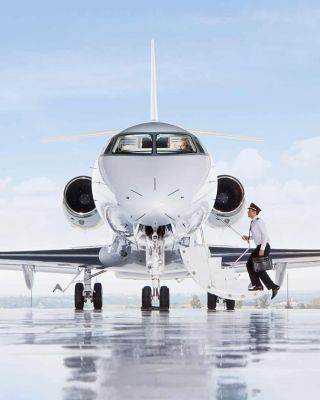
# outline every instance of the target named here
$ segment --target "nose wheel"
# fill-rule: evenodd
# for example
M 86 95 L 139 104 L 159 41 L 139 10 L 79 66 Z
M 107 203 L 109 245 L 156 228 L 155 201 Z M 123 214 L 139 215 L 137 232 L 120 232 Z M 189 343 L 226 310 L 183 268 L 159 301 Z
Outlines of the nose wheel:
M 101 310 L 102 308 L 103 301 L 103 297 L 102 284 L 100 283 L 95 283 L 92 297 L 92 300 L 94 307 L 95 310 Z
M 169 288 L 166 286 L 162 286 L 160 287 L 160 291 L 159 302 L 160 310 L 167 311 L 169 310 L 170 304 L 170 299 Z
M 151 287 L 149 286 L 145 286 L 142 290 L 142 303 L 141 310 L 152 310 L 152 294 Z
M 226 299 L 226 310 L 230 311 L 234 311 L 235 309 L 235 300 L 230 299 Z
M 209 311 L 214 311 L 216 310 L 216 306 L 219 301 L 219 297 L 213 294 L 208 292 L 207 295 L 207 307 Z M 226 310 L 230 311 L 234 311 L 235 309 L 235 300 L 229 299 L 223 299 L 223 303 L 224 302 L 226 306 Z
M 170 297 L 169 288 L 166 286 L 162 286 L 160 287 L 160 291 L 156 290 L 154 294 L 152 292 L 152 288 L 149 286 L 145 286 L 142 290 L 142 301 L 141 310 L 144 311 L 158 310 L 163 311 L 168 311 L 170 306 Z M 154 306 L 152 302 L 156 302 L 157 299 L 158 301 L 159 306 Z
M 218 301 L 218 297 L 215 295 L 209 292 L 207 294 L 207 306 L 208 310 L 213 311 L 217 310 L 216 309 L 217 301 Z

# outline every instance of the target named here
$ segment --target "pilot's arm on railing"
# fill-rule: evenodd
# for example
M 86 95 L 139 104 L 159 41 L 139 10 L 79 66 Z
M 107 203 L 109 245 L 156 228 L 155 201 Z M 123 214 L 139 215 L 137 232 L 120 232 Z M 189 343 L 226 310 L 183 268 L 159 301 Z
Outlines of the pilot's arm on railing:
M 247 235 L 243 235 L 242 238 L 243 240 L 249 242 L 249 240 L 253 240 L 252 239 L 251 235 L 250 237 Z

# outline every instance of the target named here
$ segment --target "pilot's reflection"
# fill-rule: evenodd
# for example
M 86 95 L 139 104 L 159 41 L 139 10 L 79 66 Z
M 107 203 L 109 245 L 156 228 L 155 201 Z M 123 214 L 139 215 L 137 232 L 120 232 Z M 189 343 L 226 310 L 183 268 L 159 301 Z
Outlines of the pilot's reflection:
M 284 337 L 284 320 L 282 316 L 277 316 L 267 313 L 260 313 L 254 312 L 249 314 L 248 324 L 243 321 L 224 322 L 221 328 L 222 336 L 222 346 L 220 354 L 216 354 L 215 364 L 218 369 L 225 369 L 218 373 L 216 392 L 216 399 L 232 399 L 236 400 L 252 398 L 261 390 L 255 387 L 249 389 L 245 380 L 239 373 L 239 368 L 246 368 L 253 362 L 257 362 L 261 361 L 263 354 L 271 350 L 270 340 L 274 338 L 270 337 L 271 328 L 277 324 L 277 338 Z M 223 332 L 229 332 L 223 340 Z M 230 337 L 232 330 L 232 324 L 234 324 L 233 329 L 233 333 Z M 233 346 L 238 343 L 238 348 Z

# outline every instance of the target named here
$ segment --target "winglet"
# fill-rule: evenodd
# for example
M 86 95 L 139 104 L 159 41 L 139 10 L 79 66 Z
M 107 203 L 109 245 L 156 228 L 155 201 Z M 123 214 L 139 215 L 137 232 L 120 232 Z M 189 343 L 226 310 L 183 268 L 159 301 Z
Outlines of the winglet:
M 157 99 L 157 87 L 156 74 L 156 70 L 155 51 L 154 40 L 151 40 L 151 79 L 150 84 L 151 82 L 150 101 L 150 120 L 155 122 L 158 121 Z

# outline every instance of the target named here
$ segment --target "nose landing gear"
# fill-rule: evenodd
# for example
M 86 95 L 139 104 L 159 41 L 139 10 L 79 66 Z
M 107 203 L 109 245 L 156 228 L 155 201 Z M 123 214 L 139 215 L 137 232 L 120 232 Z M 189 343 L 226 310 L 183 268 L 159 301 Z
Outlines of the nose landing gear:
M 168 311 L 170 306 L 170 299 L 169 288 L 166 286 L 160 286 L 160 277 L 164 269 L 165 259 L 165 253 L 163 237 L 165 233 L 165 227 L 161 226 L 157 228 L 145 227 L 146 239 L 146 272 L 150 275 L 152 282 L 152 288 L 149 286 L 145 286 L 142 290 L 142 303 L 141 310 L 155 310 Z
M 170 294 L 168 286 L 161 286 L 159 292 L 158 288 L 152 290 L 150 286 L 145 286 L 142 290 L 142 303 L 141 310 L 144 311 L 160 310 L 161 311 L 168 311 L 170 306 Z M 152 305 L 157 302 L 158 305 Z
M 216 306 L 219 301 L 219 297 L 213 294 L 208 292 L 207 295 L 207 307 L 209 311 L 214 311 L 216 310 Z M 235 309 L 235 300 L 229 299 L 223 299 L 223 301 L 226 305 L 226 310 L 229 311 L 234 311 Z

